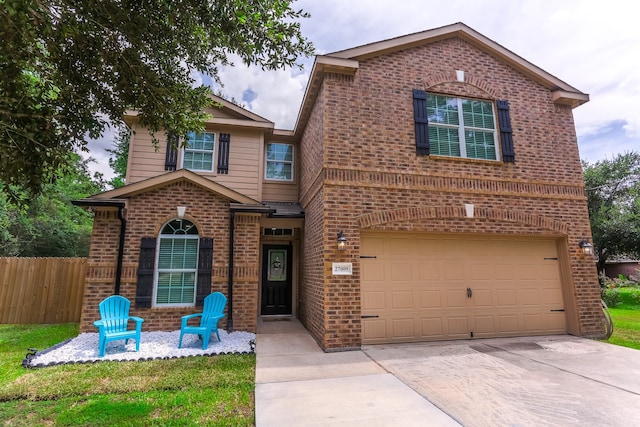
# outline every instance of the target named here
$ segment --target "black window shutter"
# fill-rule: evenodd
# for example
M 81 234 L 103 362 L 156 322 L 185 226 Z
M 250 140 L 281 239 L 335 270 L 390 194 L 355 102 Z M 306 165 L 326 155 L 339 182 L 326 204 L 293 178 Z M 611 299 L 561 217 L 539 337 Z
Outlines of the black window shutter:
M 211 238 L 202 237 L 204 238 L 200 238 L 198 267 L 196 293 L 196 306 L 203 306 L 204 298 L 211 293 L 212 273 L 213 247 L 215 241 Z
M 175 171 L 177 167 L 178 149 L 178 138 L 175 134 L 169 133 L 167 141 L 167 146 L 165 164 L 165 171 Z
M 425 90 L 414 89 L 413 92 L 414 118 L 415 125 L 416 153 L 418 155 L 429 155 L 429 140 L 428 125 L 426 101 L 427 96 Z
M 135 306 L 137 308 L 150 308 L 152 303 L 154 275 L 156 243 L 156 238 L 142 238 L 141 240 L 139 261 L 138 268 L 138 276 L 136 293 Z
M 509 104 L 507 100 L 498 100 L 497 103 L 498 115 L 498 119 L 500 130 L 500 136 L 502 148 L 502 156 L 504 162 L 515 162 L 515 155 L 510 117 Z
M 230 139 L 230 134 L 221 133 L 219 139 L 218 165 L 217 170 L 218 174 L 228 174 L 229 161 Z

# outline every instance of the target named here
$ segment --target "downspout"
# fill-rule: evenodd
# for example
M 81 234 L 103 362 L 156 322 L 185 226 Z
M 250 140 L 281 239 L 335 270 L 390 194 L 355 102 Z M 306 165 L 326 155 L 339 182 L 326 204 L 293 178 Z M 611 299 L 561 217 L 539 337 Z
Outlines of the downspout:
M 126 220 L 123 215 L 123 206 L 118 206 L 118 217 L 121 222 L 120 229 L 119 244 L 117 261 L 114 293 L 116 296 L 120 294 L 121 279 L 123 262 L 123 256 L 125 239 L 126 225 Z
M 230 219 L 229 242 L 229 260 L 228 283 L 228 306 L 227 327 L 227 331 L 230 332 L 233 330 L 233 281 L 234 259 L 234 233 L 235 211 L 230 209 Z
M 114 294 L 118 296 L 120 292 L 122 269 L 123 263 L 124 247 L 126 227 L 126 221 L 123 215 L 123 211 L 126 205 L 125 201 L 121 199 L 81 199 L 79 200 L 72 200 L 71 203 L 76 206 L 97 208 L 98 207 L 114 207 L 118 208 L 118 219 L 121 221 L 117 261 L 115 276 Z

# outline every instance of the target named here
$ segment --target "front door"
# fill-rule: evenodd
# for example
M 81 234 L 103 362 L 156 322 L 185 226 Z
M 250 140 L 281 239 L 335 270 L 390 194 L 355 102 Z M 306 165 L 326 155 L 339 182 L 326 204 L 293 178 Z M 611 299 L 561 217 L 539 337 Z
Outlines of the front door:
M 292 314 L 292 281 L 291 277 L 292 267 L 292 254 L 291 245 L 265 245 L 263 249 L 261 315 L 287 315 Z

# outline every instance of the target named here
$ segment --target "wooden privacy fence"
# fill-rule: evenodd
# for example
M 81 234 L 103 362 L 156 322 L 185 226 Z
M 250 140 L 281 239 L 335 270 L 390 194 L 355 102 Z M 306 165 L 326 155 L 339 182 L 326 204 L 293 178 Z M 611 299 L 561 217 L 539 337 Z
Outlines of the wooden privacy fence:
M 86 268 L 87 262 L 86 258 L 0 258 L 0 324 L 39 324 L 76 322 L 80 321 Z

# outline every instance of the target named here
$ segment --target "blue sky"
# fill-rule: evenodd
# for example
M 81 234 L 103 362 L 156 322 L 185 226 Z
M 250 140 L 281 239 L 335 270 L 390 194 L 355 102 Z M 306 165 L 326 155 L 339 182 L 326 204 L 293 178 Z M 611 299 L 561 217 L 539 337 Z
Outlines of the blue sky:
M 303 34 L 313 43 L 319 55 L 454 23 L 461 22 L 567 83 L 590 95 L 589 102 L 573 110 L 581 158 L 592 162 L 632 150 L 640 150 L 640 108 L 636 102 L 640 97 L 640 29 L 637 22 L 636 4 L 635 0 L 516 0 L 299 0 L 292 5 L 310 13 L 311 17 L 300 22 Z M 305 68 L 266 72 L 256 67 L 235 66 L 221 68 L 220 77 L 224 84 L 223 93 L 242 101 L 248 109 L 274 122 L 277 128 L 290 129 L 294 126 L 314 58 L 300 58 Z M 102 171 L 108 177 L 112 174 L 106 162 L 109 155 L 103 150 L 111 145 L 110 134 L 90 145 L 91 155 L 99 161 L 92 169 Z

